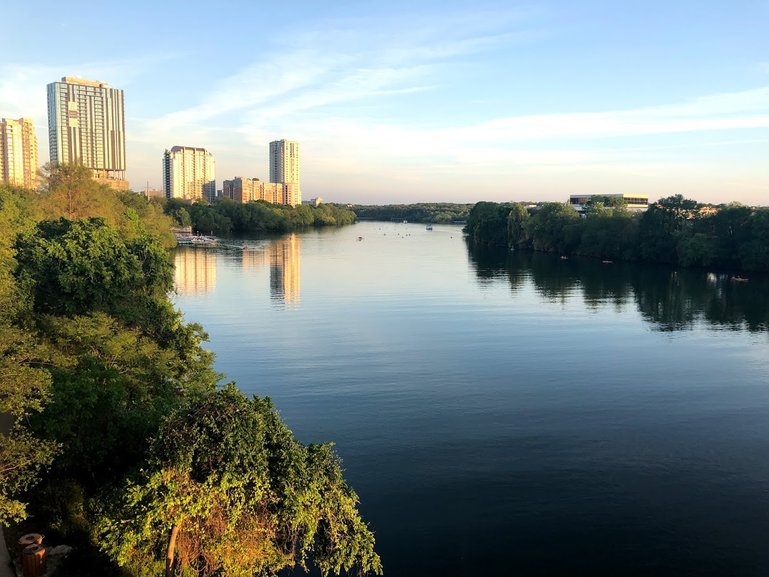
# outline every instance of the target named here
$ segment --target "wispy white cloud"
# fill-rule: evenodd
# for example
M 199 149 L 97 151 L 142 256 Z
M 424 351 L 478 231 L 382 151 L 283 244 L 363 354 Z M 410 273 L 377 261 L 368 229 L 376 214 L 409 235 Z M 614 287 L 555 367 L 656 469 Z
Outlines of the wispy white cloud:
M 530 42 L 543 32 L 529 25 L 529 14 L 519 9 L 500 9 L 493 11 L 476 7 L 470 11 L 447 10 L 439 15 L 433 12 L 422 14 L 417 6 L 407 12 L 389 11 L 377 16 L 356 17 L 351 15 L 313 22 L 312 28 L 290 30 L 290 43 L 283 42 L 282 36 L 274 40 L 266 39 L 254 61 L 237 72 L 215 79 L 207 93 L 201 90 L 196 103 L 154 120 L 165 128 L 188 126 L 222 118 L 231 113 L 248 114 L 247 121 L 259 121 L 311 109 L 424 90 L 435 85 L 437 73 L 469 56 L 481 54 L 500 46 Z

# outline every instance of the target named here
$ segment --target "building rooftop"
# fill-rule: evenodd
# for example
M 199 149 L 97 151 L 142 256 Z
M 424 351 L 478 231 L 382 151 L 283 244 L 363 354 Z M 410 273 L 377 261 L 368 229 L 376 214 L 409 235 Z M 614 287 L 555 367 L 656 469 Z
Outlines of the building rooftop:
M 74 77 L 64 76 L 61 81 L 70 84 L 74 84 L 86 86 L 101 87 L 106 88 L 111 87 L 106 83 L 99 81 L 90 80 Z

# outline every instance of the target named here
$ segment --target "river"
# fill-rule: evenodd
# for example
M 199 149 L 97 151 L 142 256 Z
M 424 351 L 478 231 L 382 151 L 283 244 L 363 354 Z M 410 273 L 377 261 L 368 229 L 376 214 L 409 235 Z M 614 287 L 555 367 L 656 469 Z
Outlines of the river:
M 375 533 L 386 576 L 564 575 L 747 576 L 769 573 L 769 279 L 755 276 L 742 283 L 714 273 L 536 255 L 469 251 L 458 227 L 370 222 L 212 248 L 177 249 L 177 305 L 188 319 L 206 327 L 218 369 L 247 393 L 270 396 L 290 427 L 302 442 L 335 441 L 350 483 L 361 497 L 361 512 Z

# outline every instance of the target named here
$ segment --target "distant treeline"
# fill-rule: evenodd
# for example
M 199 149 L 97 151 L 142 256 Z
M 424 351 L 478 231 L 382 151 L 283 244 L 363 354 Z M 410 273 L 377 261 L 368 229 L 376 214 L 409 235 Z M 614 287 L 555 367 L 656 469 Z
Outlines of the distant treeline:
M 582 216 L 566 203 L 546 203 L 530 208 L 521 203 L 505 203 L 479 202 L 471 210 L 465 229 L 472 243 L 489 246 L 506 246 L 512 249 L 534 250 L 565 255 L 580 255 L 605 259 L 666 263 L 688 267 L 705 267 L 734 271 L 769 271 L 769 208 L 750 208 L 734 203 L 713 208 L 676 194 L 660 200 L 641 213 L 632 213 L 627 210 L 622 199 L 606 197 L 593 197 Z
M 437 203 L 417 203 L 419 204 L 378 206 L 372 205 L 354 205 L 350 207 L 359 219 L 383 221 L 401 221 L 406 220 L 410 222 L 445 224 L 460 221 L 466 221 L 473 205 L 469 204 Z
M 191 226 L 194 232 L 219 236 L 246 235 L 269 233 L 281 233 L 316 226 L 340 226 L 354 223 L 356 219 L 355 212 L 333 204 L 322 204 L 318 206 L 300 205 L 295 207 L 271 204 L 263 201 L 259 201 L 243 204 L 227 200 L 220 200 L 212 204 L 202 202 L 190 204 L 178 199 L 171 199 L 166 202 L 164 210 L 180 226 Z

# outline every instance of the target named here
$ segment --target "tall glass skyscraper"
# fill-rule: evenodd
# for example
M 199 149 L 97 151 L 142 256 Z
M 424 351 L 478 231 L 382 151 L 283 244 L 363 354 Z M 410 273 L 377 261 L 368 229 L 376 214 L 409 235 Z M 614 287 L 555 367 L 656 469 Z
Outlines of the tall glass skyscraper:
M 126 179 L 124 99 L 122 90 L 113 88 L 102 82 L 63 76 L 61 81 L 47 84 L 50 160 L 52 164 L 65 163 L 80 164 L 93 170 L 94 178 L 119 189 L 127 189 L 128 185 Z

